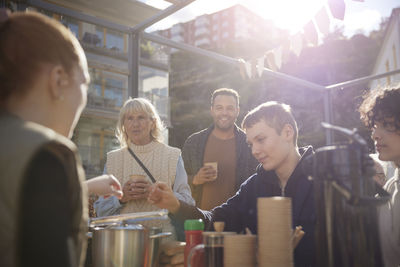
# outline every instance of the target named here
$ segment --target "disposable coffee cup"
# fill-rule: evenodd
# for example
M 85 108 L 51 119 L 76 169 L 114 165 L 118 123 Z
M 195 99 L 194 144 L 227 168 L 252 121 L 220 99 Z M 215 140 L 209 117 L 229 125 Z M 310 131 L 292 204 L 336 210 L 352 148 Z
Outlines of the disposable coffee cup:
M 210 166 L 215 170 L 216 174 L 214 177 L 211 178 L 214 180 L 217 178 L 218 174 L 218 162 L 207 162 L 203 164 L 205 165 L 203 166 Z
M 139 181 L 143 181 L 146 177 L 145 175 L 135 174 L 133 174 L 129 176 L 130 180 L 134 182 Z
M 146 176 L 144 175 L 134 174 L 129 176 L 131 181 L 133 182 L 133 188 L 132 186 L 131 190 L 143 190 L 145 191 L 140 191 L 137 193 L 143 193 L 147 191 L 147 188 L 145 187 L 139 186 L 138 187 L 137 182 L 145 182 L 146 180 Z

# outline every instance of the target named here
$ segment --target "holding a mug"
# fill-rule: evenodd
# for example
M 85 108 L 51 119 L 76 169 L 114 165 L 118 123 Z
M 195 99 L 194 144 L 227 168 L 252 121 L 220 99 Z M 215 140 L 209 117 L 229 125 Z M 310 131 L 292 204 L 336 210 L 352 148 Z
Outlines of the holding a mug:
M 106 163 L 105 172 L 114 175 L 120 182 L 123 186 L 124 197 L 120 200 L 114 197 L 105 199 L 100 197 L 94 204 L 98 216 L 105 216 L 129 213 L 155 211 L 161 210 L 147 200 L 150 186 L 156 181 L 164 182 L 174 193 L 177 198 L 190 205 L 194 205 L 194 201 L 191 196 L 190 188 L 187 182 L 187 177 L 181 157 L 181 152 L 178 148 L 170 147 L 162 142 L 163 137 L 162 132 L 164 128 L 160 118 L 154 106 L 147 100 L 143 98 L 134 98 L 126 101 L 121 109 L 116 131 L 116 135 L 122 147 L 108 153 Z M 154 226 L 161 227 L 164 232 L 175 232 L 169 220 L 164 221 L 149 221 L 141 224 L 150 227 Z
M 121 200 L 122 203 L 124 203 L 132 199 L 132 200 L 143 199 L 147 199 L 149 188 L 151 185 L 150 181 L 147 179 L 145 175 L 130 175 L 130 180 L 129 180 L 125 183 L 123 188 L 124 196 Z
M 198 185 L 215 180 L 217 178 L 218 168 L 218 162 L 206 162 L 203 167 L 199 170 L 198 174 L 194 176 L 193 183 L 194 185 Z

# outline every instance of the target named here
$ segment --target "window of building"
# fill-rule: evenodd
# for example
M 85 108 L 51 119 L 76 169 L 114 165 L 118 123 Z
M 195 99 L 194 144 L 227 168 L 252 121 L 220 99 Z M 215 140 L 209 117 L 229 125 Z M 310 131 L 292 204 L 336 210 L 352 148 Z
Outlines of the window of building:
M 60 22 L 65 26 L 70 29 L 70 30 L 75 36 L 75 37 L 79 39 L 79 22 L 76 20 L 66 16 L 62 16 Z
M 79 121 L 72 140 L 76 143 L 82 160 L 82 164 L 87 178 L 97 176 L 103 173 L 106 160 L 106 153 L 120 147 L 118 141 L 114 135 L 114 131 L 116 123 L 116 120 L 101 118 L 101 120 L 94 118 L 82 117 Z
M 101 71 L 97 69 L 91 68 L 89 68 L 89 72 L 91 80 L 91 81 L 89 85 L 88 95 L 95 95 L 101 97 L 102 95 L 102 78 Z
M 388 59 L 385 63 L 386 72 L 389 72 L 390 71 L 390 67 Z M 391 81 L 391 80 L 390 76 L 388 76 L 386 77 L 387 81 L 387 85 L 390 85 Z
M 123 103 L 123 99 L 124 83 L 122 80 L 114 78 L 108 77 L 105 78 L 106 84 L 105 90 L 104 92 L 104 96 L 106 100 L 106 104 L 107 104 L 110 108 L 121 107 Z M 108 99 L 109 103 L 107 103 Z
M 118 110 L 122 106 L 127 94 L 127 76 L 93 68 L 90 68 L 89 71 L 91 78 L 91 83 L 89 87 L 88 96 L 88 102 L 87 106 L 90 108 L 102 109 L 113 110 Z
M 96 36 L 98 37 L 96 41 L 95 40 L 95 45 L 99 47 L 104 47 L 104 28 L 102 27 L 96 26 Z
M 394 69 L 397 69 L 397 59 L 396 52 L 396 48 L 395 44 L 393 44 L 392 49 L 393 55 Z
M 122 33 L 109 29 L 107 29 L 106 32 L 106 47 L 112 50 L 119 51 L 121 51 L 121 53 L 124 49 L 124 38 Z
M 160 116 L 164 121 L 166 125 L 170 125 L 169 99 L 168 96 L 169 95 L 168 90 L 169 77 L 168 72 L 153 68 L 141 65 L 139 72 L 140 83 L 139 88 L 139 95 L 151 101 L 156 108 Z

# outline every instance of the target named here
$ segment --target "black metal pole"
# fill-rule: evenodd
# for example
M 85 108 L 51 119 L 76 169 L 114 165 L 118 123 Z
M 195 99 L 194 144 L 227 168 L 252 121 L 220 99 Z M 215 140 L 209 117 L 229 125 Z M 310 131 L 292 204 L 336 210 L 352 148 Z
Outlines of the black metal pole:
M 139 33 L 133 34 L 134 33 L 129 33 L 128 54 L 128 66 L 129 70 L 128 87 L 128 97 L 130 96 L 134 98 L 139 96 L 139 70 L 140 48 L 140 35 Z

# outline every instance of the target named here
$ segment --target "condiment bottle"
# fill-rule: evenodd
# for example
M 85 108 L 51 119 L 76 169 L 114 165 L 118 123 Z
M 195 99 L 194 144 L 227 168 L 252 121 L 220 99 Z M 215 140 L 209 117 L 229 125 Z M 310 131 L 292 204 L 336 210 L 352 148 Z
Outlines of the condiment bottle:
M 204 222 L 200 219 L 196 220 L 186 220 L 184 224 L 184 225 L 186 244 L 184 252 L 184 266 L 187 267 L 188 265 L 188 256 L 190 252 L 193 247 L 199 244 L 202 244 L 203 242 L 202 234 L 204 229 Z M 198 253 L 197 257 L 192 257 L 193 261 L 196 265 L 194 266 L 203 266 L 203 255 L 199 254 Z

